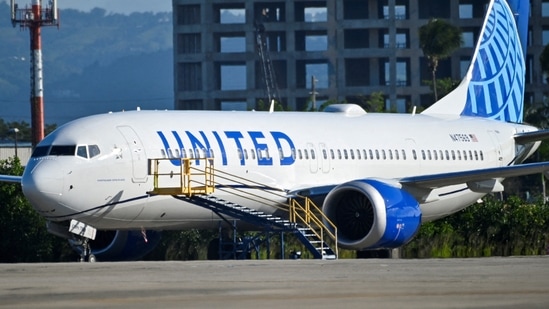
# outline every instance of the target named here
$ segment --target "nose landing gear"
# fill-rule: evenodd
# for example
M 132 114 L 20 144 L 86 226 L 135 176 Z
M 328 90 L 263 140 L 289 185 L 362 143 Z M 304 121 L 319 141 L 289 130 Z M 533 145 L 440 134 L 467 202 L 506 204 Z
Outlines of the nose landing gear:
M 80 262 L 86 262 L 84 261 L 93 262 L 97 262 L 96 257 L 91 252 L 91 248 L 89 242 L 90 240 L 94 240 L 96 235 L 96 229 L 84 223 L 75 220 L 71 220 L 69 231 L 74 234 L 72 242 L 73 246 L 79 249 L 80 253 Z

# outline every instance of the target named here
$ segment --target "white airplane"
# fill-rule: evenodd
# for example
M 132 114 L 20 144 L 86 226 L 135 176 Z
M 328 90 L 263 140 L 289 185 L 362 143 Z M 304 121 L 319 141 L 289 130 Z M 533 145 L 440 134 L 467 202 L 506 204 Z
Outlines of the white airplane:
M 423 223 L 447 216 L 475 203 L 486 194 L 503 190 L 502 179 L 509 177 L 549 171 L 549 162 L 522 164 L 536 149 L 549 132 L 522 123 L 525 79 L 525 42 L 529 10 L 529 1 L 493 0 L 490 4 L 468 72 L 459 87 L 420 114 L 372 114 L 353 104 L 331 105 L 323 112 L 134 111 L 96 115 L 76 120 L 60 127 L 37 145 L 22 177 L 2 177 L 3 181 L 21 182 L 24 194 L 39 214 L 48 220 L 53 233 L 61 234 L 57 228 L 74 219 L 72 229 L 118 231 L 101 249 L 123 255 L 126 249 L 145 250 L 143 246 L 127 239 L 130 230 L 141 232 L 159 230 L 216 227 L 221 220 L 216 211 L 197 205 L 199 200 L 152 193 L 156 185 L 149 159 L 165 158 L 157 162 L 168 176 L 166 187 L 177 186 L 181 180 L 177 175 L 185 157 L 198 168 L 213 162 L 215 178 L 225 173 L 241 177 L 242 182 L 219 178 L 208 196 L 238 204 L 268 214 L 285 215 L 278 209 L 294 196 L 307 196 L 321 203 L 323 212 L 337 227 L 339 247 L 358 250 L 400 247 L 411 240 Z M 271 204 L 234 195 L 236 189 L 263 198 L 275 191 Z

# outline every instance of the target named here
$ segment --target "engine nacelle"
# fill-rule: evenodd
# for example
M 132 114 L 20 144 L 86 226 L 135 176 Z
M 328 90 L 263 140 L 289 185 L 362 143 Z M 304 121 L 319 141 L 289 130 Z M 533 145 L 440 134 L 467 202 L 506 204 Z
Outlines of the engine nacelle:
M 355 250 L 390 248 L 397 248 L 409 242 L 417 232 L 421 223 L 421 214 L 419 203 L 407 192 L 390 184 L 375 179 L 357 180 L 342 184 L 330 191 L 323 204 L 323 211 L 330 220 L 336 225 L 338 233 L 338 243 L 343 248 Z
M 140 259 L 155 248 L 160 241 L 161 237 L 161 232 L 153 231 L 146 231 L 146 242 L 141 231 L 126 231 L 116 230 L 114 231 L 98 231 L 95 240 L 90 242 L 91 252 L 96 257 L 98 261 L 132 261 Z M 72 247 L 80 254 L 82 248 L 70 242 Z

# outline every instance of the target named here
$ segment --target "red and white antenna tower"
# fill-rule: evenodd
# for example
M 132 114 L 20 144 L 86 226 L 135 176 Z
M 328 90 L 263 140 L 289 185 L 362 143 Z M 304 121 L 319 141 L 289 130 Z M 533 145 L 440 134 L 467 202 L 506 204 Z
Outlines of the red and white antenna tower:
M 32 0 L 32 7 L 19 8 L 14 0 L 10 0 L 11 10 L 11 18 L 14 28 L 18 23 L 21 29 L 28 28 L 30 32 L 31 66 L 31 97 L 30 95 L 31 110 L 32 146 L 35 147 L 44 137 L 44 122 L 43 81 L 43 70 L 41 44 L 41 26 L 55 26 L 59 27 L 57 0 L 50 0 L 46 8 L 42 8 L 41 0 Z

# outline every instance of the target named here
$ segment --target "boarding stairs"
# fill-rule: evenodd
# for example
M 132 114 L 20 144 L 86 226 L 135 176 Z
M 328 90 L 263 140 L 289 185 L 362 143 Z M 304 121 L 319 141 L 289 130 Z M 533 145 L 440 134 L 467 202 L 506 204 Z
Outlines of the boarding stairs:
M 222 218 L 226 216 L 258 226 L 270 231 L 277 232 L 293 233 L 311 253 L 315 259 L 337 259 L 337 230 L 335 226 L 310 199 L 305 197 L 288 198 L 279 189 L 271 188 L 249 180 L 215 169 L 211 158 L 192 159 L 188 158 L 176 159 L 181 163 L 179 170 L 173 171 L 173 164 L 169 164 L 169 159 L 150 159 L 149 174 L 153 176 L 154 189 L 148 193 L 152 195 L 170 195 L 177 199 L 197 205 L 210 210 Z M 212 195 L 215 190 L 231 194 L 223 196 L 233 196 L 252 201 L 256 204 L 262 204 L 279 209 L 281 214 L 288 213 L 287 217 L 282 217 L 247 207 Z M 261 188 L 263 195 L 259 195 L 242 187 L 257 189 Z M 272 194 L 273 198 L 265 197 L 265 193 Z M 282 198 L 288 201 L 288 203 L 279 203 Z M 222 181 L 216 181 L 217 177 Z

